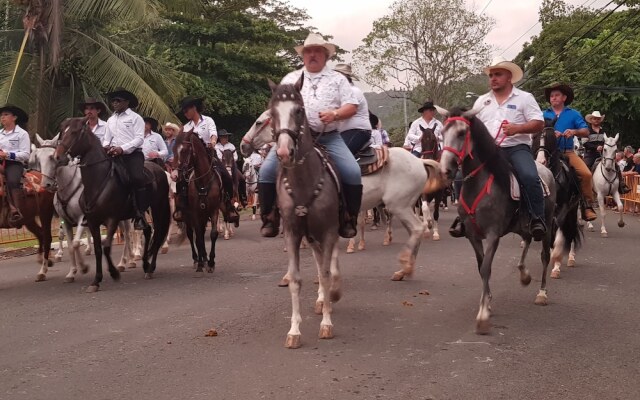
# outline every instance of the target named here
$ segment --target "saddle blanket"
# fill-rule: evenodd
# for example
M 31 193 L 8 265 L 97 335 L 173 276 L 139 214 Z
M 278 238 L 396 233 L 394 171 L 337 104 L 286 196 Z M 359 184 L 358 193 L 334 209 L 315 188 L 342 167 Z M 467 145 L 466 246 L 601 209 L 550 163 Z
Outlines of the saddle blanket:
M 27 195 L 33 195 L 44 192 L 46 190 L 42 186 L 42 174 L 38 171 L 27 171 L 23 176 L 23 189 Z M 5 195 L 5 191 L 4 178 L 0 182 L 0 197 Z
M 379 170 L 387 164 L 389 155 L 389 151 L 387 146 L 383 146 L 380 148 L 370 148 L 366 150 L 372 151 L 371 155 L 367 157 L 363 157 L 358 154 L 357 157 L 360 156 L 358 159 L 358 163 L 361 169 L 361 175 L 363 176 L 371 174 Z
M 520 186 L 518 181 L 514 174 L 510 174 L 511 190 L 511 195 L 512 199 L 516 201 L 520 201 L 521 197 Z M 548 197 L 550 195 L 550 191 L 548 186 L 541 178 L 540 181 L 543 192 L 544 197 Z

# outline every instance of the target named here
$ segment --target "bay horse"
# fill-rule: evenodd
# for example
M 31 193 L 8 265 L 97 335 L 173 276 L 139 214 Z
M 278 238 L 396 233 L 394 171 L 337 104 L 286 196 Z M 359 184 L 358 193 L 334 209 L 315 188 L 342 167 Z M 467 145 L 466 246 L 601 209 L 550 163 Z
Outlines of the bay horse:
M 251 219 L 255 221 L 257 210 L 258 204 L 257 199 L 258 199 L 257 195 L 258 174 L 254 165 L 250 162 L 248 158 L 245 158 L 242 170 L 242 172 L 245 182 L 246 188 L 247 206 L 252 208 L 252 215 Z
M 222 182 L 214 167 L 215 158 L 210 156 L 205 144 L 194 131 L 181 131 L 176 137 L 174 147 L 173 172 L 187 183 L 187 211 L 184 216 L 184 226 L 181 231 L 181 235 L 186 235 L 190 242 L 194 264 L 196 268 L 196 276 L 202 276 L 204 267 L 206 262 L 208 273 L 213 273 L 215 266 L 215 250 L 218 233 L 216 226 L 219 217 L 222 200 Z M 211 241 L 211 250 L 209 256 L 207 255 L 204 235 L 209 221 L 211 225 L 210 237 Z
M 476 334 L 486 334 L 490 333 L 490 306 L 491 294 L 489 283 L 493 259 L 499 244 L 501 237 L 511 232 L 519 235 L 527 242 L 531 241 L 529 230 L 529 214 L 525 211 L 521 211 L 521 203 L 512 199 L 511 190 L 511 166 L 482 122 L 474 116 L 481 110 L 477 109 L 464 112 L 458 108 L 448 111 L 440 107 L 436 107 L 439 113 L 447 118 L 443 128 L 444 144 L 441 164 L 442 170 L 450 179 L 454 178 L 460 163 L 464 177 L 460 199 L 459 214 L 465 229 L 465 234 L 475 253 L 478 268 L 483 284 L 481 300 L 476 320 Z M 549 194 L 545 199 L 545 212 L 544 219 L 548 227 L 552 226 L 556 196 L 556 187 L 551 170 L 536 162 L 539 176 L 549 189 Z M 540 288 L 534 304 L 547 305 L 546 282 L 547 267 L 550 261 L 550 251 L 552 239 L 552 229 L 548 229 L 542 240 L 541 258 L 543 269 Z M 531 277 L 524 264 L 528 248 L 523 249 L 518 267 L 522 285 L 528 285 L 531 281 Z
M 424 226 L 414 212 L 413 208 L 421 194 L 427 193 L 440 188 L 440 164 L 432 160 L 422 160 L 401 148 L 389 148 L 388 163 L 378 171 L 362 177 L 363 193 L 361 209 L 366 210 L 376 207 L 383 203 L 386 209 L 394 218 L 398 218 L 409 233 L 409 238 L 398 255 L 400 269 L 394 272 L 391 279 L 395 281 L 399 281 L 412 275 L 415 267 L 415 262 L 424 231 Z M 244 136 L 241 143 L 241 153 L 246 156 L 256 149 L 273 141 L 274 133 L 272 126 L 272 110 L 267 110 L 261 114 L 250 129 Z M 364 230 L 364 215 L 362 212 L 358 219 L 361 238 Z M 281 282 L 281 286 L 286 286 L 286 282 L 291 278 L 286 274 Z M 391 239 L 391 232 L 389 228 L 385 239 L 388 243 Z M 348 249 L 354 249 L 354 241 L 350 238 Z M 364 249 L 364 239 L 359 248 Z
M 435 192 L 421 195 L 422 201 L 422 210 L 425 226 L 425 236 L 429 235 L 431 229 L 433 229 L 432 238 L 435 241 L 440 240 L 438 225 L 440 205 L 444 199 L 446 203 L 446 187 Z M 437 161 L 440 159 L 441 152 L 439 148 L 439 142 L 435 134 L 436 125 L 432 128 L 424 128 L 420 126 L 422 132 L 421 139 L 421 143 L 422 149 L 421 158 Z M 430 206 L 431 201 L 435 201 L 433 213 L 431 213 Z
M 47 269 L 53 265 L 53 261 L 49 259 L 52 239 L 51 230 L 52 220 L 55 213 L 53 203 L 53 193 L 43 190 L 40 184 L 42 177 L 40 173 L 36 171 L 28 171 L 23 176 L 23 180 L 27 180 L 31 182 L 30 186 L 34 189 L 34 193 L 26 193 L 23 185 L 23 194 L 24 198 L 20 210 L 23 219 L 18 222 L 27 228 L 36 238 L 38 243 L 37 260 L 40 265 L 40 269 L 35 280 L 37 282 L 45 281 Z M 0 165 L 0 187 L 3 191 L 2 198 L 0 205 L 0 229 L 13 229 L 16 227 L 9 223 L 9 217 L 10 211 L 7 198 L 6 198 L 8 190 L 4 178 L 4 167 Z
M 122 184 L 125 179 L 124 166 L 117 165 L 118 161 L 107 155 L 99 140 L 91 131 L 85 118 L 70 118 L 62 122 L 60 129 L 61 135 L 53 157 L 60 163 L 68 162 L 68 156 L 81 158 L 80 166 L 82 183 L 84 188 L 81 203 L 85 212 L 86 221 L 93 237 L 96 263 L 96 271 L 94 280 L 86 291 L 90 293 L 98 291 L 103 278 L 102 265 L 103 251 L 106 258 L 110 275 L 116 281 L 120 279 L 120 271 L 114 266 L 111 256 L 111 247 L 114 234 L 120 221 L 132 219 L 135 215 L 132 192 Z M 170 221 L 169 187 L 164 170 L 153 162 L 144 162 L 145 174 L 147 178 L 151 213 L 154 224 L 152 233 L 150 227 L 144 230 L 145 242 L 142 261 L 145 279 L 151 279 L 156 268 L 156 261 L 159 250 L 167 235 Z M 100 230 L 102 224 L 107 228 L 106 239 L 102 240 Z

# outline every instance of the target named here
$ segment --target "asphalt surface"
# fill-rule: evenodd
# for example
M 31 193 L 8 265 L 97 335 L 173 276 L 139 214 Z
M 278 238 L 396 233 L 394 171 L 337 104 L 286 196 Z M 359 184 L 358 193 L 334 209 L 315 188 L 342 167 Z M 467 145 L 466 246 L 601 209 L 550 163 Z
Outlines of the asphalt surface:
M 283 348 L 291 313 L 289 290 L 275 286 L 286 269 L 287 255 L 282 250 L 284 240 L 259 238 L 257 221 L 244 221 L 230 241 L 219 240 L 215 272 L 195 279 L 187 246 L 172 249 L 160 257 L 156 278 L 144 281 L 141 267 L 123 273 L 121 282 L 113 282 L 107 273 L 99 293 L 83 293 L 93 276 L 93 269 L 69 285 L 62 282 L 68 268 L 68 257 L 49 271 L 47 282 L 34 283 L 38 267 L 33 256 L 0 261 L 0 399 L 497 399 L 640 399 L 640 315 L 638 245 L 640 222 L 637 216 L 626 215 L 627 227 L 620 229 L 609 216 L 609 239 L 601 239 L 598 232 L 586 232 L 586 244 L 578 255 L 577 268 L 563 267 L 561 279 L 548 282 L 549 306 L 533 305 L 540 278 L 539 245 L 533 245 L 527 261 L 534 280 L 528 288 L 520 287 L 516 265 L 520 251 L 518 237 L 504 237 L 495 259 L 492 278 L 493 310 L 491 336 L 478 336 L 473 332 L 481 286 L 471 247 L 465 239 L 454 239 L 444 233 L 454 214 L 452 210 L 441 214 L 442 241 L 423 241 L 414 277 L 401 283 L 389 280 L 397 267 L 396 257 L 407 234 L 396 226 L 393 244 L 383 248 L 381 231 L 367 232 L 367 249 L 347 256 L 343 239 L 340 261 L 344 287 L 342 300 L 333 306 L 334 340 L 317 340 L 321 316 L 313 315 L 316 287 L 313 283 L 315 271 L 310 250 L 302 250 L 302 348 L 293 351 Z M 218 336 L 205 336 L 214 328 Z M 119 257 L 122 246 L 113 251 Z

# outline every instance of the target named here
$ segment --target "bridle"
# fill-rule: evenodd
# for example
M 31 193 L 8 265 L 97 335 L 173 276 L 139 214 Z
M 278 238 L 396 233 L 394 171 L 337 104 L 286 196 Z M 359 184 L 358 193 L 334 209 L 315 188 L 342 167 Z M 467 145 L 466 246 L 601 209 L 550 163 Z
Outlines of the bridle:
M 255 137 L 259 136 L 260 133 L 267 127 L 271 124 L 271 117 L 269 117 L 262 122 L 260 127 L 254 132 L 252 134 L 243 136 L 242 141 L 243 142 L 247 144 L 252 145 Z M 246 137 L 249 136 L 248 138 Z
M 464 122 L 467 126 L 464 141 L 461 149 L 459 150 L 453 147 L 449 146 L 444 146 L 442 151 L 444 152 L 447 151 L 452 153 L 458 157 L 458 164 L 462 163 L 462 162 L 467 156 L 473 159 L 473 155 L 471 151 L 471 129 L 470 131 L 471 124 L 469 120 L 461 116 L 449 117 L 451 118 L 446 119 L 444 125 L 446 126 L 450 123 L 456 121 Z

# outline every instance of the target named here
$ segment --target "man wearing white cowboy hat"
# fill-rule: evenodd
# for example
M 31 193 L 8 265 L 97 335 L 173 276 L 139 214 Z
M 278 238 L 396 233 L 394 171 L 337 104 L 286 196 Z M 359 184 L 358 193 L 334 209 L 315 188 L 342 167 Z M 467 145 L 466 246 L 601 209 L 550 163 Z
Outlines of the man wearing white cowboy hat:
M 352 117 L 340 121 L 338 130 L 348 148 L 354 155 L 371 139 L 372 127 L 369 118 L 369 114 L 368 103 L 361 89 L 354 85 L 353 80 L 360 80 L 353 74 L 351 65 L 347 64 L 337 64 L 333 69 L 345 76 L 349 82 L 354 95 L 358 102 L 356 114 Z
M 355 97 L 347 79 L 341 74 L 327 67 L 326 63 L 335 53 L 335 45 L 325 41 L 321 35 L 311 32 L 302 45 L 294 47 L 303 60 L 304 67 L 285 76 L 282 80 L 282 84 L 295 84 L 304 73 L 304 82 L 301 92 L 310 129 L 316 133 L 324 132 L 318 139 L 318 143 L 324 146 L 339 171 L 346 204 L 346 213 L 340 216 L 339 234 L 344 237 L 353 237 L 356 233 L 356 224 L 362 196 L 362 189 L 360 169 L 354 157 L 339 134 L 339 122 L 349 119 L 356 113 L 359 102 Z M 267 156 L 262 165 L 259 176 L 259 192 L 263 224 L 261 231 L 262 236 L 272 237 L 278 235 L 279 217 L 275 206 L 276 194 L 277 162 L 275 145 Z
M 533 95 L 517 88 L 513 85 L 523 78 L 523 71 L 518 65 L 501 57 L 496 57 L 489 66 L 484 68 L 484 73 L 488 75 L 491 91 L 479 97 L 474 104 L 474 110 L 480 110 L 476 115 L 485 125 L 510 162 L 518 179 L 531 220 L 529 229 L 535 241 L 539 241 L 543 238 L 547 228 L 544 223 L 544 198 L 535 162 L 531 150 L 532 134 L 539 132 L 544 128 L 544 120 L 542 112 Z M 458 230 L 456 221 L 449 232 L 455 237 L 463 236 L 462 224 Z
M 584 159 L 585 163 L 591 171 L 596 160 L 601 157 L 604 144 L 604 137 L 606 133 L 602 126 L 605 116 L 598 111 L 594 111 L 585 117 L 586 122 L 589 124 L 589 134 L 583 145 L 585 149 Z M 618 190 L 621 194 L 625 194 L 631 191 L 622 178 L 621 172 L 617 163 L 615 163 L 616 170 L 620 184 Z

